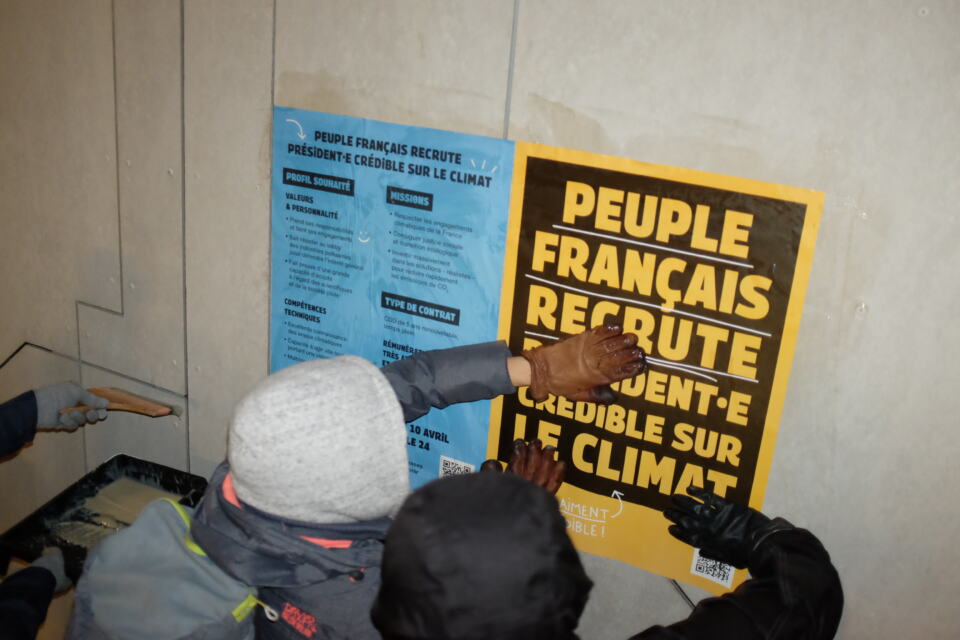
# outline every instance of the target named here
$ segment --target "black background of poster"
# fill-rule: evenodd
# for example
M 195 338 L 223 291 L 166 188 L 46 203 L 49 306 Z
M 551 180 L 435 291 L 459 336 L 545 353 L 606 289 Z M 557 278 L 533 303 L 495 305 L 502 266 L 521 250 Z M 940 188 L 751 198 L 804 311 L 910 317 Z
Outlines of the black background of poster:
M 624 500 L 659 509 L 669 505 L 669 498 L 656 487 L 643 488 L 579 471 L 570 463 L 573 438 L 583 430 L 614 443 L 613 469 L 623 461 L 623 445 L 653 452 L 659 460 L 663 454 L 677 459 L 674 481 L 678 480 L 686 462 L 738 476 L 737 487 L 726 494 L 739 502 L 748 502 L 765 421 L 807 205 L 715 188 L 539 158 L 529 157 L 527 163 L 516 274 L 505 274 L 505 278 L 514 277 L 514 295 L 509 344 L 515 354 L 523 347 L 525 330 L 549 334 L 543 327 L 526 327 L 525 320 L 531 280 L 524 275 L 528 273 L 587 291 L 660 304 L 655 292 L 651 298 L 552 274 L 532 271 L 533 238 L 537 230 L 573 235 L 589 244 L 592 256 L 598 244 L 618 242 L 553 229 L 554 224 L 563 224 L 562 215 L 567 180 L 628 191 L 681 200 L 693 206 L 703 204 L 711 207 L 708 236 L 719 238 L 725 208 L 754 214 L 747 260 L 754 269 L 697 259 L 667 251 L 623 243 L 621 247 L 653 252 L 660 259 L 671 256 L 687 259 L 691 267 L 671 281 L 675 288 L 684 289 L 693 265 L 701 262 L 771 278 L 774 283 L 766 296 L 770 303 L 770 311 L 761 321 L 677 304 L 676 309 L 770 333 L 771 337 L 764 337 L 757 363 L 757 383 L 717 375 L 718 397 L 729 397 L 732 390 L 752 395 L 747 426 L 730 424 L 714 401 L 706 416 L 658 404 L 646 404 L 642 398 L 621 397 L 620 405 L 638 411 L 638 429 L 647 411 L 666 418 L 663 430 L 663 443 L 659 445 L 611 433 L 599 428 L 521 405 L 516 395 L 504 396 L 498 452 L 499 459 L 508 459 L 516 413 L 527 415 L 527 438 L 535 437 L 538 418 L 562 425 L 558 448 L 560 459 L 567 460 L 567 483 L 604 496 L 621 490 Z M 743 444 L 739 468 L 670 448 L 673 425 L 680 421 L 737 436 Z M 566 226 L 597 232 L 591 215 Z M 686 362 L 697 365 L 702 350 L 695 339 Z M 670 246 L 690 251 L 689 234 L 671 240 Z M 724 356 L 730 349 L 719 348 L 717 362 L 725 362 Z M 664 313 L 652 309 L 659 325 Z M 679 370 L 659 369 L 664 372 L 688 376 Z M 620 238 L 633 239 L 624 233 Z

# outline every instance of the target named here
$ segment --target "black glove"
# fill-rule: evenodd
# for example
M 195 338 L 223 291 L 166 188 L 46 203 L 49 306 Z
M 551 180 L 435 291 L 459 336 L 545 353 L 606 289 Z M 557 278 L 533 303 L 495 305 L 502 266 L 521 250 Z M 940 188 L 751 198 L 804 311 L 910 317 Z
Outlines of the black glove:
M 707 558 L 720 561 L 742 569 L 749 564 L 750 555 L 762 539 L 771 533 L 767 526 L 771 521 L 767 516 L 751 508 L 728 501 L 704 489 L 691 486 L 687 492 L 703 501 L 697 501 L 685 495 L 676 494 L 671 497 L 677 509 L 666 508 L 664 515 L 673 523 L 668 530 L 671 535 L 685 543 L 701 549 L 701 555 Z
M 72 586 L 72 582 L 65 572 L 64 558 L 61 550 L 57 547 L 48 547 L 43 549 L 41 557 L 35 560 L 31 566 L 45 569 L 51 572 L 56 582 L 55 587 L 55 593 L 60 593 L 67 590 Z

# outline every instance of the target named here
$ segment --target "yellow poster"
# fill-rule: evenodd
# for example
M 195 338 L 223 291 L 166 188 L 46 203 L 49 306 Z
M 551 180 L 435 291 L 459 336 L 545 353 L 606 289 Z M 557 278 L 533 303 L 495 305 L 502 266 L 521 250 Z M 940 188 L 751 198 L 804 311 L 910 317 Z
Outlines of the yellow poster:
M 619 560 L 720 594 L 746 577 L 728 566 L 701 558 L 697 551 L 669 536 L 662 512 L 672 495 L 694 484 L 759 509 L 762 505 L 780 419 L 822 205 L 823 193 L 755 181 L 517 141 L 498 335 L 515 351 L 555 341 L 601 323 L 606 315 L 615 314 L 627 332 L 635 333 L 648 357 L 648 372 L 616 386 L 620 400 L 606 407 L 554 398 L 535 404 L 524 390 L 493 402 L 488 456 L 506 459 L 513 439 L 538 439 L 557 448 L 567 467 L 566 481 L 557 496 L 572 538 L 579 549 Z

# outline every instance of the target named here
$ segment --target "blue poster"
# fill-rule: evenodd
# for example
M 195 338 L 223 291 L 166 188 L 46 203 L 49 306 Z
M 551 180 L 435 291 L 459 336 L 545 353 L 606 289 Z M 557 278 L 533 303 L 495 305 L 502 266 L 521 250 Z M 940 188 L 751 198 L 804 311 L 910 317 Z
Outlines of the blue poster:
M 272 238 L 270 372 L 301 361 L 344 354 L 357 354 L 380 366 L 422 350 L 444 348 L 496 339 L 514 149 L 511 141 L 281 107 L 274 108 L 272 199 Z M 411 482 L 414 488 L 440 475 L 441 467 L 447 472 L 475 470 L 486 456 L 489 401 L 435 410 L 407 427 Z

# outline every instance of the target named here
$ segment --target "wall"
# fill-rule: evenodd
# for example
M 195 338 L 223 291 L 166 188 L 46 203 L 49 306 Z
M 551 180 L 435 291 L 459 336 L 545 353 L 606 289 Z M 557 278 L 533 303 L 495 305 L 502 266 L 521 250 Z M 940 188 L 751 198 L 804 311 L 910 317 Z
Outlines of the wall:
M 948 492 L 958 484 L 960 337 L 949 327 L 960 312 L 960 206 L 960 4 L 946 0 L 912 3 L 843 0 L 699 2 L 531 0 L 369 2 L 269 0 L 3 0 L 0 4 L 0 292 L 0 387 L 0 397 L 61 379 L 122 386 L 184 406 L 184 416 L 154 421 L 122 415 L 73 434 L 41 434 L 34 444 L 0 465 L 0 528 L 6 528 L 102 460 L 122 451 L 207 475 L 222 457 L 231 407 L 267 369 L 270 119 L 275 104 L 551 144 L 822 190 L 826 202 L 765 509 L 815 530 L 831 551 L 845 583 L 847 607 L 839 638 L 956 637 L 960 621 L 953 599 L 960 590 L 952 533 L 960 529 L 960 505 Z M 584 638 L 622 638 L 646 625 L 682 617 L 689 608 L 670 582 L 613 561 L 585 558 L 597 587 L 580 629 Z

